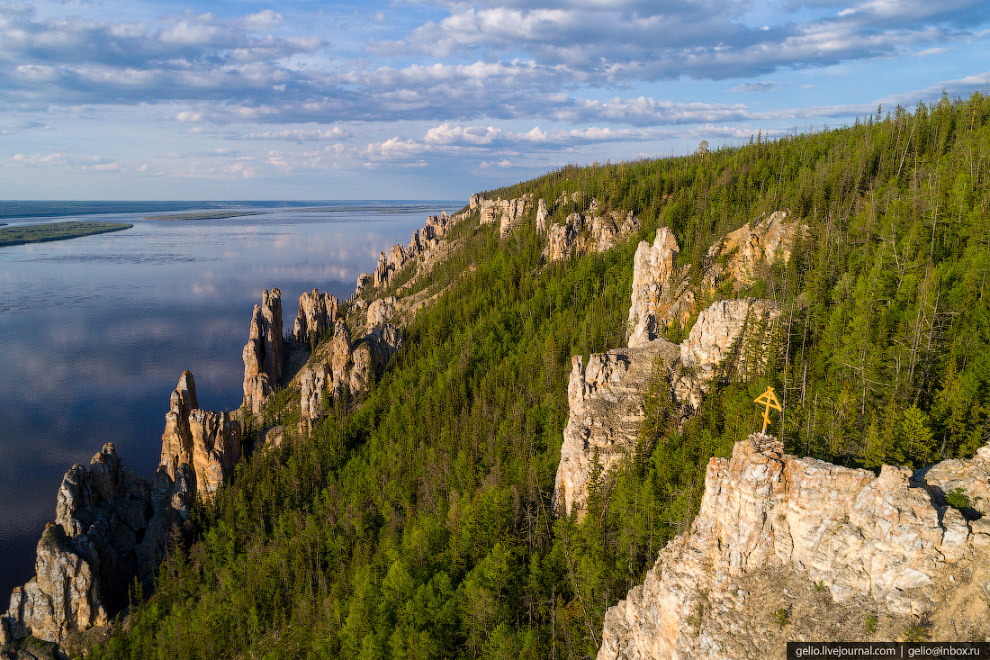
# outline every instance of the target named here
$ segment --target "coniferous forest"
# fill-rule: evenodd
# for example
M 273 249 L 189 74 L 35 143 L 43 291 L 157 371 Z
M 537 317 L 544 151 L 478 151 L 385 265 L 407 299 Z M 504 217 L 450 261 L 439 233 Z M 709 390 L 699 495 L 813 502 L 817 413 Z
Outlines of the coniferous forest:
M 487 195 L 557 199 L 576 190 L 597 198 L 604 208 L 633 211 L 643 222 L 639 233 L 614 249 L 546 265 L 541 258 L 544 240 L 530 223 L 502 240 L 496 225 L 480 226 L 475 216 L 456 227 L 461 247 L 435 269 L 429 282 L 448 288 L 405 329 L 405 347 L 362 401 L 339 401 L 310 434 L 249 457 L 214 501 L 200 505 L 163 564 L 152 595 L 135 590 L 128 616 L 90 658 L 389 658 L 592 658 L 598 650 L 604 613 L 641 580 L 665 543 L 689 526 L 703 490 L 705 465 L 761 425 L 754 397 L 774 385 L 786 410 L 773 429 L 791 453 L 871 470 L 887 462 L 918 467 L 947 457 L 969 457 L 990 438 L 990 98 L 978 95 L 910 109 L 881 109 L 850 127 L 782 137 L 678 158 L 567 168 Z M 721 382 L 694 417 L 676 425 L 664 387 L 650 387 L 639 450 L 616 474 L 596 482 L 582 522 L 553 515 L 553 486 L 568 409 L 569 358 L 625 345 L 635 246 L 667 225 L 681 244 L 678 261 L 700 277 L 704 253 L 716 239 L 765 213 L 786 209 L 810 227 L 787 263 L 768 267 L 751 289 L 716 294 L 767 297 L 782 304 L 784 322 L 765 373 L 746 382 Z M 287 396 L 275 396 L 268 408 L 268 421 L 293 425 L 299 414 Z M 554 208 L 550 220 L 560 222 L 571 211 L 565 203 Z

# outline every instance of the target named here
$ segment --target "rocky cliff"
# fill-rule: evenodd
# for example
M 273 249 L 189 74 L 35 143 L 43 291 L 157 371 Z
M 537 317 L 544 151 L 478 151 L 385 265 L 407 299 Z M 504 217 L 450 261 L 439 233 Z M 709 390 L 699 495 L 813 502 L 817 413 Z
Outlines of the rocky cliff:
M 315 288 L 310 292 L 304 292 L 300 297 L 298 313 L 294 323 L 292 337 L 296 342 L 303 343 L 316 340 L 331 329 L 338 316 L 340 304 L 337 298 L 329 293 L 321 293 Z
M 159 469 L 149 483 L 124 467 L 111 443 L 93 457 L 89 466 L 74 465 L 66 474 L 59 489 L 54 523 L 48 524 L 37 546 L 36 575 L 25 585 L 13 590 L 9 610 L 0 619 L 0 644 L 30 636 L 46 641 L 63 643 L 87 631 L 108 625 L 113 615 L 126 604 L 128 586 L 136 578 L 147 586 L 168 544 L 173 528 L 187 518 L 193 496 L 192 471 L 185 465 L 175 470 L 175 480 L 163 469 Z
M 708 463 L 702 507 L 689 530 L 669 542 L 643 583 L 606 614 L 599 660 L 634 659 L 783 657 L 785 641 L 887 640 L 902 638 L 920 626 L 930 639 L 986 639 L 990 632 L 990 521 L 975 507 L 961 510 L 948 506 L 944 494 L 957 487 L 982 509 L 990 475 L 990 447 L 983 447 L 974 459 L 946 461 L 913 473 L 905 468 L 884 466 L 879 474 L 786 455 L 773 437 L 756 434 L 734 446 L 731 459 L 714 458 Z
M 161 467 L 173 480 L 181 466 L 188 466 L 192 470 L 194 490 L 202 497 L 211 497 L 230 474 L 241 457 L 241 424 L 227 413 L 201 410 L 198 405 L 194 379 L 190 371 L 184 371 L 170 398 L 170 409 L 166 416 L 166 423 L 162 438 Z
M 278 288 L 263 291 L 262 305 L 255 305 L 249 329 L 249 339 L 243 350 L 242 355 L 245 367 L 243 386 L 244 395 L 243 407 L 255 414 L 260 413 L 268 397 L 278 385 L 281 378 L 284 358 L 283 349 L 281 294 Z
M 550 224 L 547 230 L 547 244 L 543 254 L 547 262 L 556 262 L 576 254 L 585 254 L 592 251 L 601 252 L 612 248 L 621 240 L 639 230 L 641 222 L 631 212 L 618 210 L 603 211 L 597 199 L 592 198 L 586 211 L 570 213 L 562 224 Z
M 666 333 L 675 322 L 684 327 L 698 310 L 699 302 L 705 299 L 711 300 L 724 284 L 737 293 L 754 282 L 774 262 L 788 263 L 794 244 L 807 228 L 785 211 L 778 211 L 743 226 L 715 242 L 708 250 L 701 266 L 701 285 L 693 285 L 689 278 L 690 267 L 674 265 L 680 248 L 672 232 L 665 227 L 659 229 L 652 245 L 644 241 L 640 242 L 634 260 L 632 299 L 628 318 L 629 346 L 639 346 Z
M 579 517 L 588 496 L 589 481 L 597 466 L 605 476 L 635 451 L 644 414 L 643 397 L 651 380 L 669 389 L 678 416 L 684 417 L 698 408 L 711 385 L 718 377 L 745 378 L 759 373 L 764 363 L 780 311 L 773 301 L 754 299 L 717 301 L 702 313 L 686 339 L 679 346 L 659 337 L 640 346 L 611 350 L 604 354 L 591 354 L 586 366 L 581 356 L 574 356 L 568 390 L 569 413 L 555 485 L 558 507 L 567 515 L 577 508 Z

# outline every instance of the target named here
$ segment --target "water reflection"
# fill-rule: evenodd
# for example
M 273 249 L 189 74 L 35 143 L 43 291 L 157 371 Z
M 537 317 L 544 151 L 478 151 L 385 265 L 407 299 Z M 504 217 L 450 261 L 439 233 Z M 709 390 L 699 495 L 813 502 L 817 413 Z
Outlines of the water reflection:
M 0 428 L 0 564 L 0 610 L 6 609 L 6 595 L 33 573 L 34 547 L 46 521 L 53 518 L 57 488 L 66 469 L 76 462 L 87 462 L 105 442 L 115 442 L 127 465 L 148 476 L 157 464 L 167 399 L 183 368 L 194 372 L 201 406 L 228 410 L 240 403 L 242 371 L 241 356 L 252 308 L 264 288 L 280 287 L 287 328 L 291 328 L 299 293 L 316 287 L 347 298 L 359 272 L 371 270 L 379 252 L 398 242 L 406 243 L 413 229 L 422 226 L 425 216 L 456 205 L 321 204 L 319 209 L 269 209 L 262 215 L 203 221 L 142 220 L 148 209 L 103 217 L 135 223 L 131 230 L 70 240 L 0 249 Z

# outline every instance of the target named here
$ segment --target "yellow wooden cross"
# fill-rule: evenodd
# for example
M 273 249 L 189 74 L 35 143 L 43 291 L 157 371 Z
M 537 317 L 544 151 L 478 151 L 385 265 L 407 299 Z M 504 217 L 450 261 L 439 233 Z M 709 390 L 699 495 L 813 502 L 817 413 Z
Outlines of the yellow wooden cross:
M 763 418 L 764 422 L 762 432 L 765 435 L 767 427 L 770 422 L 769 416 L 769 412 L 772 408 L 778 411 L 782 411 L 781 406 L 774 393 L 774 388 L 768 386 L 767 391 L 755 399 L 754 402 L 760 404 L 765 404 L 765 409 L 763 412 Z

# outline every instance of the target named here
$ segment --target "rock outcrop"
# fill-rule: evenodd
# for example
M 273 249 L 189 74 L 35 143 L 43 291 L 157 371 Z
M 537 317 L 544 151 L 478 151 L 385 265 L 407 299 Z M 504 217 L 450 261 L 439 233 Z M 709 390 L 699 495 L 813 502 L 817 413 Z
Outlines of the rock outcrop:
M 587 211 L 583 213 L 571 213 L 566 218 L 564 224 L 551 224 L 547 230 L 547 246 L 544 251 L 544 259 L 549 262 L 561 261 L 575 254 L 585 254 L 592 251 L 603 252 L 613 247 L 622 239 L 639 230 L 640 222 L 631 212 L 615 210 L 602 213 L 597 199 L 593 198 Z
M 212 496 L 227 477 L 232 474 L 235 466 L 241 457 L 241 425 L 227 413 L 201 410 L 198 406 L 194 378 L 188 370 L 183 372 L 176 388 L 171 394 L 169 411 L 166 415 L 166 423 L 162 437 L 161 468 L 174 480 L 183 464 L 191 468 L 194 488 L 200 497 L 208 498 Z
M 640 242 L 634 260 L 633 284 L 628 324 L 628 346 L 639 346 L 659 336 L 666 336 L 668 330 L 676 321 L 683 329 L 697 311 L 698 301 L 708 298 L 725 284 L 737 292 L 754 283 L 762 271 L 777 261 L 788 262 L 795 243 L 806 227 L 790 217 L 788 211 L 778 211 L 733 231 L 711 246 L 703 259 L 701 283 L 697 288 L 690 283 L 688 266 L 676 267 L 675 260 L 680 248 L 671 230 L 665 226 L 659 229 L 652 245 L 644 241 Z
M 107 444 L 93 458 L 89 466 L 75 465 L 66 473 L 58 493 L 55 521 L 48 524 L 37 546 L 36 575 L 25 585 L 13 590 L 9 609 L 0 619 L 0 645 L 30 635 L 45 641 L 61 643 L 69 637 L 109 624 L 113 615 L 126 605 L 128 587 L 135 578 L 148 586 L 169 541 L 174 526 L 182 523 L 188 515 L 193 497 L 192 472 L 184 466 L 176 471 L 174 480 L 163 470 L 157 471 L 150 483 L 123 466 L 112 444 Z
M 368 325 L 372 327 L 393 321 L 397 313 L 396 308 L 397 299 L 393 296 L 389 296 L 384 298 L 373 300 L 368 306 L 366 316 Z
M 678 400 L 696 409 L 712 381 L 720 376 L 726 380 L 744 380 L 761 372 L 771 357 L 771 347 L 781 312 L 780 306 L 772 300 L 748 298 L 715 302 L 700 314 L 687 337 L 680 345 L 680 364 L 682 371 L 675 382 L 674 393 Z
M 499 223 L 501 237 L 505 237 L 524 222 L 524 216 L 533 210 L 533 196 L 528 194 L 516 199 L 505 199 L 499 198 L 492 200 L 480 198 L 477 205 L 480 210 L 480 224 L 483 225 L 495 223 Z
M 260 413 L 267 398 L 278 385 L 281 377 L 283 365 L 283 345 L 281 295 L 279 289 L 275 288 L 270 291 L 264 290 L 261 305 L 255 305 L 250 326 L 249 339 L 242 352 L 245 369 L 243 387 L 244 394 L 243 407 L 255 414 Z
M 589 356 L 587 366 L 580 355 L 572 358 L 572 371 L 568 387 L 569 418 L 565 430 L 555 487 L 559 509 L 566 515 L 577 507 L 579 518 L 588 494 L 589 481 L 597 463 L 602 475 L 607 475 L 636 448 L 643 415 L 642 401 L 651 378 L 668 387 L 678 416 L 683 417 L 699 407 L 712 382 L 717 378 L 744 379 L 760 373 L 766 362 L 768 350 L 780 311 L 773 301 L 757 299 L 717 301 L 702 313 L 685 341 L 679 346 L 659 337 L 642 345 Z
M 705 257 L 705 287 L 713 290 L 729 278 L 733 283 L 733 288 L 737 291 L 754 283 L 761 269 L 779 260 L 786 264 L 790 259 L 792 250 L 799 235 L 805 231 L 806 227 L 791 217 L 788 211 L 782 210 L 760 218 L 754 223 L 748 222 L 711 246 Z
M 324 344 L 297 377 L 300 389 L 301 425 L 305 428 L 326 414 L 326 403 L 345 395 L 354 396 L 368 390 L 373 380 L 380 378 L 387 364 L 401 347 L 402 343 L 401 331 L 394 325 L 388 322 L 373 326 L 370 332 L 352 345 L 350 330 L 342 320 L 337 320 L 331 341 Z
M 572 370 L 568 385 L 568 401 L 570 410 L 555 481 L 555 507 L 567 516 L 577 508 L 579 516 L 586 502 L 596 461 L 603 474 L 609 472 L 636 448 L 641 424 L 644 417 L 643 394 L 651 378 L 656 377 L 655 370 L 669 371 L 673 369 L 679 355 L 677 346 L 665 340 L 659 340 L 647 346 L 633 349 L 615 349 L 603 354 L 590 354 L 586 366 L 581 356 L 572 357 Z
M 628 321 L 629 333 L 628 345 L 632 347 L 641 346 L 652 340 L 664 335 L 667 327 L 675 320 L 683 324 L 687 323 L 695 308 L 695 294 L 689 288 L 688 267 L 676 267 L 675 259 L 680 249 L 675 237 L 669 228 L 663 227 L 658 230 L 653 244 L 641 241 L 635 253 L 631 302 Z
M 914 473 L 903 467 L 884 466 L 879 474 L 786 455 L 773 437 L 756 434 L 734 446 L 731 459 L 710 459 L 700 510 L 690 529 L 667 544 L 643 584 L 607 612 L 598 660 L 636 659 L 784 657 L 785 640 L 861 640 L 870 637 L 862 623 L 871 612 L 883 627 L 875 631 L 875 639 L 895 639 L 920 620 L 928 622 L 930 639 L 985 639 L 990 633 L 990 519 L 974 510 L 968 516 L 940 500 L 937 493 L 950 483 L 974 500 L 986 491 L 990 467 L 990 447 L 983 447 L 972 461 L 948 461 Z
M 293 328 L 293 338 L 296 342 L 303 343 L 317 339 L 330 330 L 338 317 L 339 302 L 336 297 L 328 293 L 321 293 L 315 288 L 310 292 L 305 292 L 300 296 L 299 309 Z
M 359 294 L 370 288 L 384 288 L 392 284 L 397 273 L 409 263 L 418 260 L 429 264 L 433 262 L 441 246 L 441 240 L 455 223 L 464 218 L 466 214 L 451 216 L 444 212 L 440 214 L 428 217 L 423 227 L 414 231 L 407 246 L 394 245 L 387 254 L 381 251 L 374 273 L 363 273 L 358 276 L 355 294 Z

